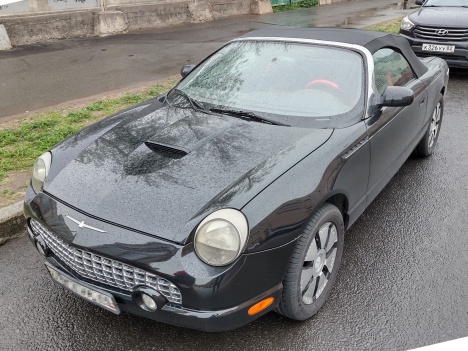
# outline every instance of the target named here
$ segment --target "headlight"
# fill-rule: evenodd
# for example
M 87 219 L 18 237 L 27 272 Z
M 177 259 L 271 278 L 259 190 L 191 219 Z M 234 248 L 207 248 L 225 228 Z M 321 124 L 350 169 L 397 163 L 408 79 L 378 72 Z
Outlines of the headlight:
M 196 231 L 194 241 L 195 250 L 199 258 L 206 263 L 213 266 L 224 266 L 234 261 L 243 251 L 248 235 L 248 226 L 247 221 L 242 212 L 234 209 L 223 209 L 213 213 L 208 216 L 201 222 Z
M 402 20 L 400 28 L 403 30 L 408 31 L 412 29 L 415 25 L 410 21 L 408 17 L 404 17 Z
M 46 152 L 35 160 L 32 174 L 31 183 L 33 188 L 36 193 L 40 191 L 47 176 L 50 168 L 51 162 L 52 157 L 50 152 Z

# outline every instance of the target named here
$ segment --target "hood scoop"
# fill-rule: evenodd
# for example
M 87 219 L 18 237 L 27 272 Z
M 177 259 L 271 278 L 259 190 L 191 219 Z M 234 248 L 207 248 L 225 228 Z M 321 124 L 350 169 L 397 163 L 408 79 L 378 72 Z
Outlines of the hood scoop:
M 152 141 L 150 140 L 151 141 L 147 141 L 144 143 L 151 151 L 155 152 L 164 157 L 172 158 L 177 159 L 187 155 L 190 151 L 184 148 L 159 142 Z
M 225 132 L 234 125 L 239 124 L 239 120 L 232 119 L 226 120 L 207 115 L 203 115 L 196 118 L 183 118 L 159 130 L 152 136 L 148 137 L 144 143 L 146 147 L 150 149 L 155 154 L 172 159 L 178 159 L 183 157 L 196 150 Z

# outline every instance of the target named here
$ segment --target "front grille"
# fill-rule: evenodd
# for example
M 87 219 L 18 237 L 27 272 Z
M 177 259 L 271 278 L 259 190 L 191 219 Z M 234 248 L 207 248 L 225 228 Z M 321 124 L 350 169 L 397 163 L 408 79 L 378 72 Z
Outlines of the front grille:
M 31 220 L 30 224 L 35 235 L 41 235 L 52 252 L 58 258 L 71 269 L 86 278 L 95 281 L 131 292 L 136 285 L 143 285 L 151 287 L 158 291 L 171 302 L 181 304 L 182 300 L 181 294 L 178 288 L 166 279 L 162 278 L 138 268 L 86 251 L 78 249 L 66 243 L 51 232 L 35 220 Z
M 417 38 L 434 40 L 443 41 L 468 41 L 468 28 L 448 28 L 434 27 L 420 26 L 416 26 L 414 30 L 414 36 Z M 437 34 L 442 31 L 443 35 Z

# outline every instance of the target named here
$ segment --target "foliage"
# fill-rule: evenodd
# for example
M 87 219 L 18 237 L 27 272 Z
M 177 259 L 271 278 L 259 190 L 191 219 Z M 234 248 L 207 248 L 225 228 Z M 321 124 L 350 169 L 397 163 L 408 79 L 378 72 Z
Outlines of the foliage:
M 318 5 L 318 0 L 303 0 L 305 1 L 296 2 L 288 4 L 283 5 L 273 6 L 273 11 L 274 13 L 281 12 L 298 9 L 303 8 L 307 8 L 314 7 Z
M 367 27 L 364 29 L 376 31 L 386 32 L 394 34 L 398 34 L 400 29 L 401 19 L 402 18 L 397 18 L 399 19 L 396 19 Z

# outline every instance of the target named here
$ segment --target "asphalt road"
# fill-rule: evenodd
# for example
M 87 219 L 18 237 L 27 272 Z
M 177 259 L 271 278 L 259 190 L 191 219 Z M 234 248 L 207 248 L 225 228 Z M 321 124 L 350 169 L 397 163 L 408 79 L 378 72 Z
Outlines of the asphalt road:
M 0 350 L 256 350 L 404 350 L 468 336 L 468 218 L 465 213 L 468 206 L 468 165 L 466 158 L 468 143 L 468 103 L 465 96 L 468 86 L 468 73 L 452 72 L 446 102 L 444 119 L 438 146 L 433 156 L 427 159 L 410 158 L 395 177 L 347 233 L 342 264 L 332 295 L 322 310 L 312 319 L 302 323 L 294 322 L 272 312 L 253 323 L 235 331 L 216 334 L 208 334 L 165 325 L 124 313 L 117 316 L 79 299 L 53 283 L 48 276 L 39 255 L 25 237 L 13 240 L 0 247 Z
M 132 86 L 177 74 L 182 66 L 188 63 L 197 63 L 207 55 L 231 39 L 253 30 L 270 26 L 287 25 L 303 27 L 322 26 L 343 26 L 356 27 L 406 15 L 412 10 L 400 11 L 395 0 L 357 0 L 313 8 L 259 16 L 239 16 L 206 23 L 183 25 L 163 29 L 142 31 L 102 38 L 79 38 L 19 47 L 9 51 L 0 51 L 0 118 L 6 117 L 52 106 L 62 103 Z

